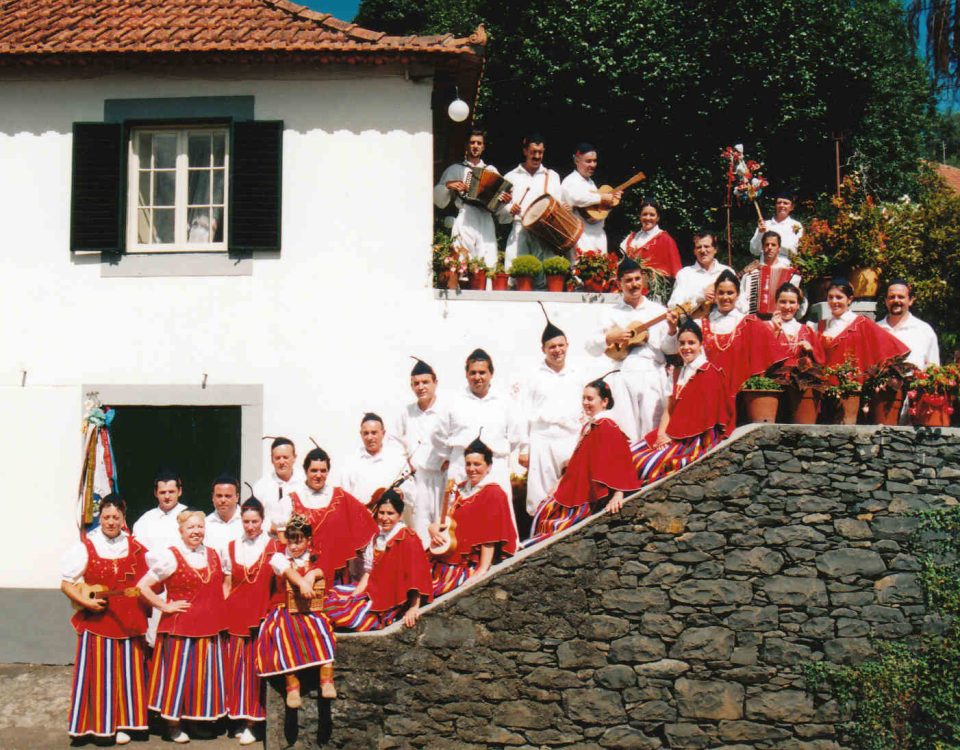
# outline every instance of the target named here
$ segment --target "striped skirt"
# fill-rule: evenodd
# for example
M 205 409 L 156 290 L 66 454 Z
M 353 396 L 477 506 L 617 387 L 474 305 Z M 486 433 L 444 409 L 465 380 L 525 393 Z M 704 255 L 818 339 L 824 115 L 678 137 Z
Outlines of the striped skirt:
M 215 721 L 226 714 L 225 677 L 223 649 L 221 636 L 188 637 L 159 633 L 151 666 L 149 708 L 160 713 L 162 718 L 174 720 L 181 719 Z
M 666 447 L 659 449 L 650 447 L 643 439 L 631 446 L 632 459 L 637 470 L 638 477 L 643 484 L 648 484 L 675 472 L 700 458 L 703 454 L 721 440 L 722 431 L 716 427 L 700 435 L 683 440 L 671 441 Z
M 477 566 L 472 562 L 453 564 L 438 562 L 433 562 L 431 568 L 431 572 L 433 584 L 433 597 L 435 598 L 454 590 L 465 583 L 472 575 Z
M 372 602 L 367 594 L 354 595 L 355 585 L 346 584 L 333 586 L 327 595 L 325 603 L 325 612 L 336 629 L 363 632 L 381 629 L 395 622 L 403 614 L 404 606 L 398 605 L 382 612 L 372 611 Z
M 533 531 L 529 540 L 523 543 L 524 548 L 561 532 L 592 514 L 591 503 L 587 502 L 577 506 L 571 507 L 565 506 L 555 500 L 552 494 L 542 500 L 533 518 L 532 525 Z
M 266 716 L 264 686 L 256 671 L 256 661 L 255 650 L 256 634 L 254 630 L 252 636 L 243 637 L 234 635 L 227 636 L 227 648 L 228 671 L 231 681 L 227 688 L 227 712 L 230 719 L 237 720 L 264 721 Z
M 271 610 L 263 622 L 255 644 L 257 673 L 261 676 L 291 673 L 308 667 L 321 665 L 333 662 L 336 642 L 332 627 L 325 613 L 290 614 L 285 606 L 278 606 Z
M 69 735 L 76 737 L 90 734 L 101 737 L 111 737 L 121 730 L 147 730 L 147 685 L 143 637 L 117 639 L 102 637 L 89 632 L 84 632 L 78 636 L 68 731 Z

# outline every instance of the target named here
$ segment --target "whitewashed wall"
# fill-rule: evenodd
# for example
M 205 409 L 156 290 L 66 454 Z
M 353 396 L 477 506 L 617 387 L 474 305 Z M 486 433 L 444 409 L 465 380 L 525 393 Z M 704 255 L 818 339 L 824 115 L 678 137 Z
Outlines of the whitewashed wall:
M 446 390 L 463 387 L 463 358 L 476 345 L 489 349 L 497 367 L 495 386 L 517 383 L 537 364 L 542 317 L 534 303 L 436 301 L 430 282 L 432 151 L 430 81 L 409 82 L 399 72 L 371 77 L 347 71 L 335 75 L 274 77 L 261 79 L 115 76 L 68 80 L 0 80 L 0 416 L 4 425 L 0 442 L 0 511 L 8 529 L 0 555 L 0 587 L 57 587 L 58 550 L 72 540 L 83 384 L 197 385 L 207 372 L 209 384 L 263 384 L 265 434 L 289 434 L 305 451 L 310 434 L 332 453 L 335 469 L 358 445 L 358 418 L 367 409 L 391 416 L 409 399 L 410 353 L 433 363 Z M 254 95 L 257 119 L 284 120 L 283 245 L 280 258 L 255 259 L 252 277 L 102 278 L 98 263 L 73 263 L 68 248 L 72 122 L 102 120 L 104 98 Z M 586 360 L 581 341 L 595 325 L 598 305 L 553 304 L 547 308 L 573 340 L 575 357 Z M 42 520 L 42 546 L 28 529 Z M 253 480 L 260 467 L 243 466 L 244 477 Z M 606 363 L 590 359 L 590 370 L 604 372 Z

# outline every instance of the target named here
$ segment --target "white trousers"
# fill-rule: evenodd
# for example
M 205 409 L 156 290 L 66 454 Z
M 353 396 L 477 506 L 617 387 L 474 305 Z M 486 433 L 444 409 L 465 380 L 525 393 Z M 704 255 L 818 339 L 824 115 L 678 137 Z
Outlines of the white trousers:
M 584 220 L 584 230 L 577 244 L 576 248 L 583 251 L 598 250 L 606 253 L 608 246 L 608 242 L 604 227 L 604 222 L 590 223 Z
M 505 259 L 504 266 L 508 271 L 513 260 L 519 255 L 532 255 L 542 261 L 555 256 L 557 253 L 546 243 L 522 227 L 520 221 L 514 221 L 505 246 Z M 569 257 L 569 251 L 565 257 Z
M 418 535 L 425 548 L 429 547 L 429 537 L 428 528 L 431 523 L 440 521 L 440 513 L 446 477 L 445 472 L 418 469 L 412 480 L 408 482 L 405 492 L 410 501 L 411 510 L 409 524 Z
M 631 443 L 635 442 L 659 425 L 668 392 L 668 382 L 665 368 L 652 366 L 645 368 L 620 372 L 619 376 L 610 378 L 611 389 L 615 402 L 611 414 Z
M 492 269 L 496 266 L 497 258 L 497 242 L 493 215 L 486 210 L 470 204 L 464 204 L 457 216 L 451 231 L 451 236 L 456 243 L 468 250 L 471 257 L 480 258 Z
M 529 515 L 533 516 L 544 497 L 553 490 L 560 478 L 563 466 L 570 458 L 576 446 L 579 435 L 579 431 L 565 431 L 555 425 L 543 430 L 532 429 L 530 434 L 529 463 L 527 483 L 526 509 Z

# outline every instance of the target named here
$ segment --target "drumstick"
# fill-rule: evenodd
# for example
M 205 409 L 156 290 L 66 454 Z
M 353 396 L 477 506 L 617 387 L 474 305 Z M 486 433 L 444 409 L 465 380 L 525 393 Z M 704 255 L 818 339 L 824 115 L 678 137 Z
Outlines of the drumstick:
M 517 203 L 518 207 L 522 205 L 522 203 L 530 189 L 530 187 L 528 186 Z

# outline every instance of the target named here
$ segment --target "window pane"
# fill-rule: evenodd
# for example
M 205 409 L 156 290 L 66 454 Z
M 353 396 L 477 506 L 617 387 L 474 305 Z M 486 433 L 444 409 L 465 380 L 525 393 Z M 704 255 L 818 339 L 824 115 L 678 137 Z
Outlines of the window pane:
M 138 242 L 141 244 L 152 244 L 153 240 L 150 229 L 150 209 L 140 209 L 137 213 L 138 225 L 137 230 Z
M 211 208 L 211 225 L 213 228 L 212 241 L 217 242 L 223 242 L 223 208 Z
M 141 169 L 147 169 L 151 167 L 152 141 L 152 135 L 148 134 L 140 134 L 137 139 L 137 152 L 140 164 L 139 165 Z
M 188 199 L 188 205 L 208 204 L 210 201 L 210 173 L 206 170 L 190 170 L 189 174 Z
M 224 166 L 226 138 L 225 134 L 217 134 L 213 136 L 213 162 L 214 166 Z
M 224 200 L 224 170 L 217 170 L 213 172 L 213 190 L 211 203 L 215 204 L 223 204 Z
M 175 196 L 176 174 L 174 171 L 165 171 L 161 172 L 155 172 L 155 182 L 154 205 L 161 206 L 171 206 L 175 205 Z
M 150 188 L 151 184 L 151 172 L 147 171 L 140 171 L 139 178 L 138 205 L 141 206 L 147 206 L 151 205 L 150 195 L 151 196 Z
M 211 220 L 209 209 L 205 207 L 203 208 L 194 208 L 189 210 L 189 219 L 188 242 L 195 243 L 206 243 L 213 242 L 216 226 Z
M 207 167 L 210 165 L 211 153 L 211 136 L 207 134 L 201 135 L 190 135 L 188 141 L 189 167 L 193 168 L 200 167 Z
M 174 168 L 176 165 L 177 143 L 177 134 L 158 134 L 153 136 L 155 168 Z
M 153 211 L 154 225 L 154 234 L 157 242 L 164 244 L 172 244 L 175 238 L 174 225 L 174 209 L 155 210 Z

